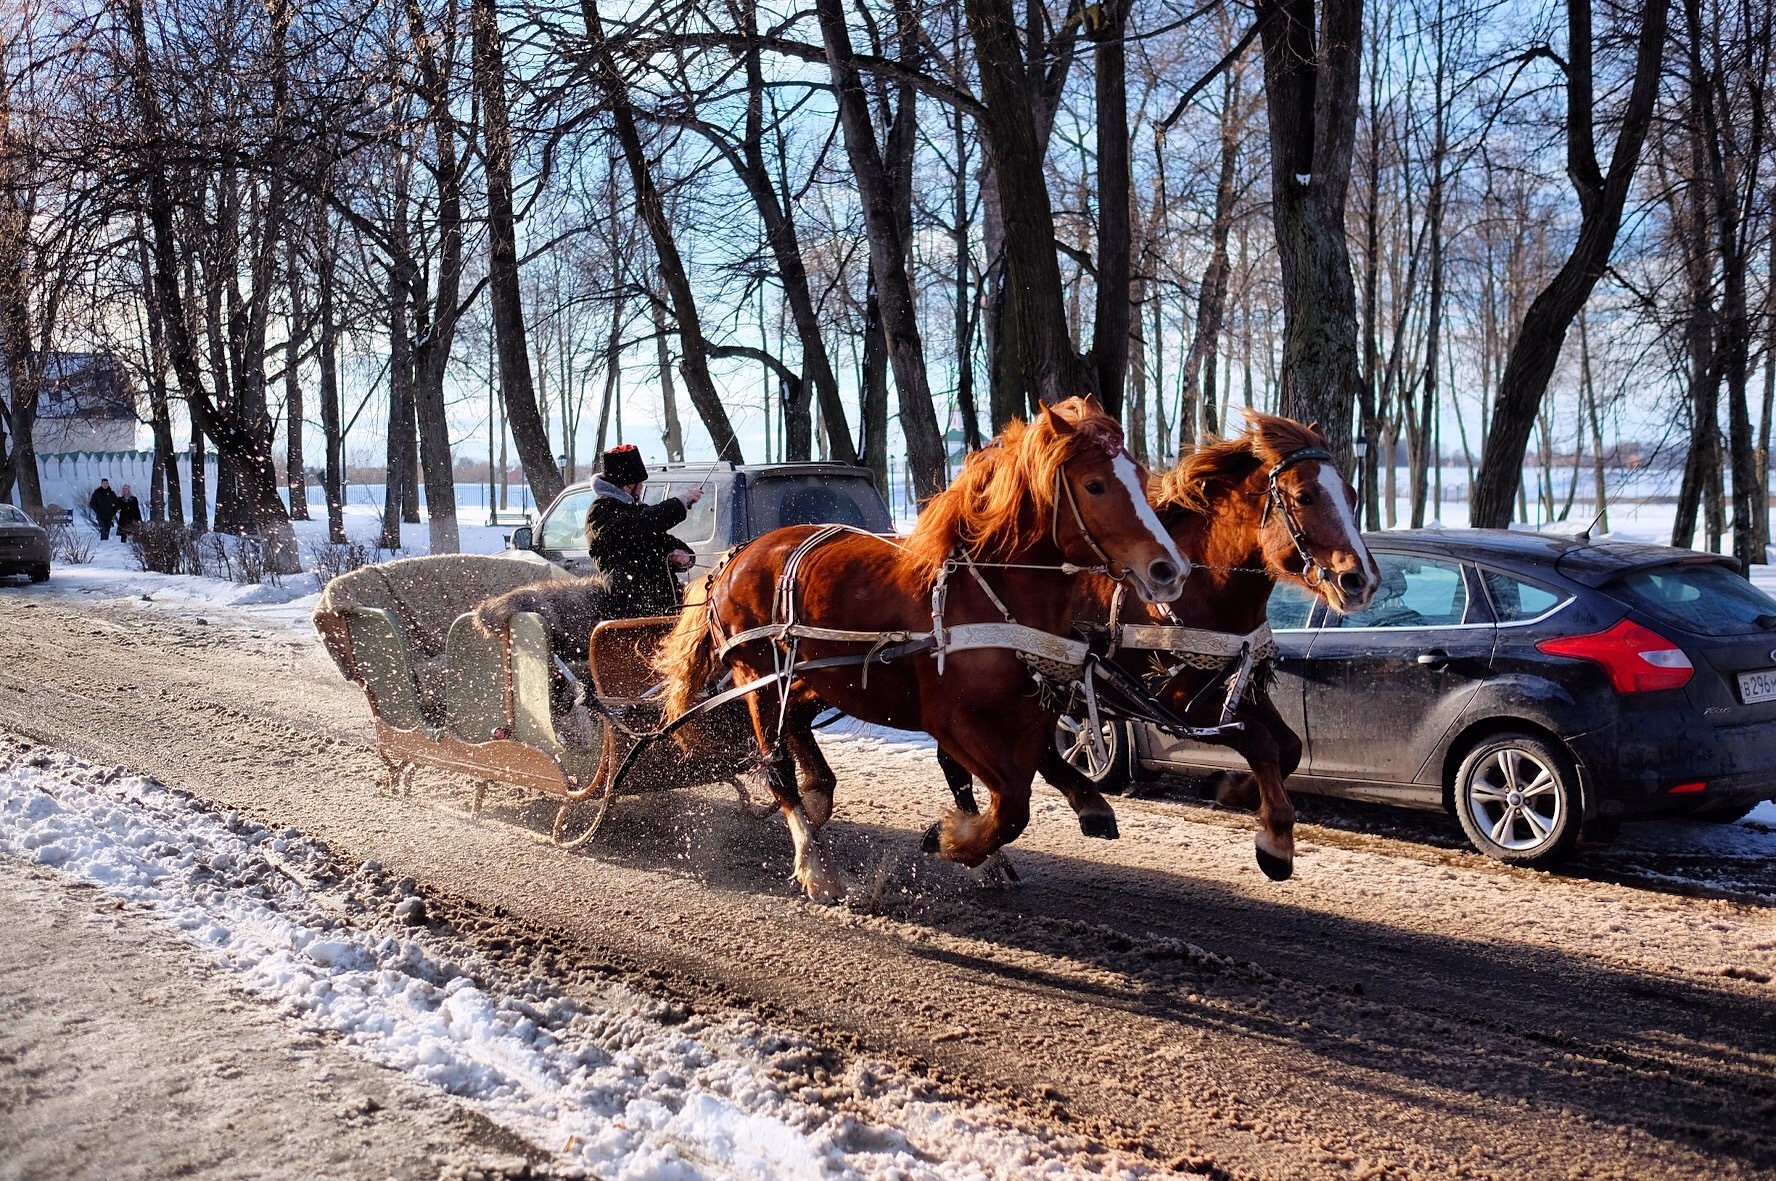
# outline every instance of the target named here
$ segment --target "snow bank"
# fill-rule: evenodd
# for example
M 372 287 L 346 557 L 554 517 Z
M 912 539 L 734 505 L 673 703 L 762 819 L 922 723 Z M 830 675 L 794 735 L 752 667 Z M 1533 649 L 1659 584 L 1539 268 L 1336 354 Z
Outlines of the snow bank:
M 46 866 L 99 888 L 160 922 L 303 1025 L 334 1032 L 374 1060 L 458 1097 L 561 1161 L 609 1178 L 998 1178 L 1072 1175 L 1064 1153 L 997 1110 L 943 1101 L 926 1082 L 877 1063 L 854 1062 L 840 1079 L 824 1078 L 817 1046 L 739 1013 L 690 1014 L 618 985 L 592 1000 L 568 998 L 544 981 L 514 979 L 460 944 L 386 916 L 400 891 L 372 864 L 344 877 L 325 848 L 289 828 L 278 833 L 135 776 L 35 750 L 0 762 L 0 853 Z

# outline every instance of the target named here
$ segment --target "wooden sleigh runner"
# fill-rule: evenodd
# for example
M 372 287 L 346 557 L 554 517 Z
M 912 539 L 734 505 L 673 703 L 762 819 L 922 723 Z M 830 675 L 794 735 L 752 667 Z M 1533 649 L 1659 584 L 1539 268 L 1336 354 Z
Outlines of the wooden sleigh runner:
M 488 784 L 503 784 L 560 798 L 550 837 L 557 846 L 574 849 L 592 841 L 619 793 L 610 788 L 614 771 L 637 740 L 659 722 L 650 657 L 677 620 L 673 617 L 604 622 L 593 631 L 588 668 L 570 669 L 554 658 L 542 616 L 516 612 L 503 634 L 489 636 L 476 626 L 472 610 L 483 599 L 540 581 L 569 577 L 546 563 L 477 555 L 440 555 L 366 567 L 330 581 L 312 618 L 324 644 L 343 674 L 366 691 L 389 787 L 403 789 L 421 767 L 469 778 L 476 786 L 472 809 L 478 813 Z M 744 711 L 703 721 L 711 733 L 692 757 L 674 744 L 658 744 L 638 758 L 620 788 L 623 795 L 732 779 L 743 769 L 732 752 L 743 749 Z M 564 714 L 551 682 L 558 669 L 575 691 L 575 707 Z

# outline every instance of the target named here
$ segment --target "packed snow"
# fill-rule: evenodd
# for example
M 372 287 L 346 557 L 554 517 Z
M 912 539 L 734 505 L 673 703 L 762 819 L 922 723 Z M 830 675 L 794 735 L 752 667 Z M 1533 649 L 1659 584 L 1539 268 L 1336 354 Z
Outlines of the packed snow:
M 840 1079 L 822 1080 L 806 1068 L 820 1056 L 815 1045 L 737 1012 L 691 1013 L 612 983 L 595 999 L 570 999 L 545 981 L 514 978 L 453 939 L 402 920 L 420 909 L 412 882 L 391 883 L 373 862 L 348 872 L 325 849 L 291 828 L 276 832 L 140 777 L 36 750 L 0 763 L 0 853 L 51 868 L 152 917 L 302 1026 L 331 1032 L 376 1061 L 454 1096 L 569 1166 L 608 1178 L 988 1178 L 1063 1175 L 1067 1169 L 1052 1147 L 999 1110 L 947 1102 L 927 1083 L 879 1063 L 853 1061 Z

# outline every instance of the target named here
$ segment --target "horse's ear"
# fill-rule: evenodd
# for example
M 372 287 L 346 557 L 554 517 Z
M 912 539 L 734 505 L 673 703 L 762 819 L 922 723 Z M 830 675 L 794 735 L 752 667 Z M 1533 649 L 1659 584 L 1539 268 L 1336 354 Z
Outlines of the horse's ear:
M 1101 414 L 1106 412 L 1101 401 L 1095 392 L 1088 392 L 1083 395 L 1082 400 L 1087 409 L 1094 413 Z
M 1075 430 L 1075 426 L 1064 417 L 1055 412 L 1053 406 L 1044 403 L 1043 410 L 1043 417 L 1048 426 L 1057 436 L 1064 436 L 1072 434 Z

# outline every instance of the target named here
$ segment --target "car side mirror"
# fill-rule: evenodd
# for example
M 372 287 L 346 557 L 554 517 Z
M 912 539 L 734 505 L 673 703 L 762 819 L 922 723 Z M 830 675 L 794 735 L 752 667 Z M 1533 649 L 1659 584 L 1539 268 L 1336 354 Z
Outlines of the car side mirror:
M 511 548 L 519 550 L 532 550 L 534 536 L 533 527 L 528 524 L 515 528 L 509 539 L 509 544 Z

